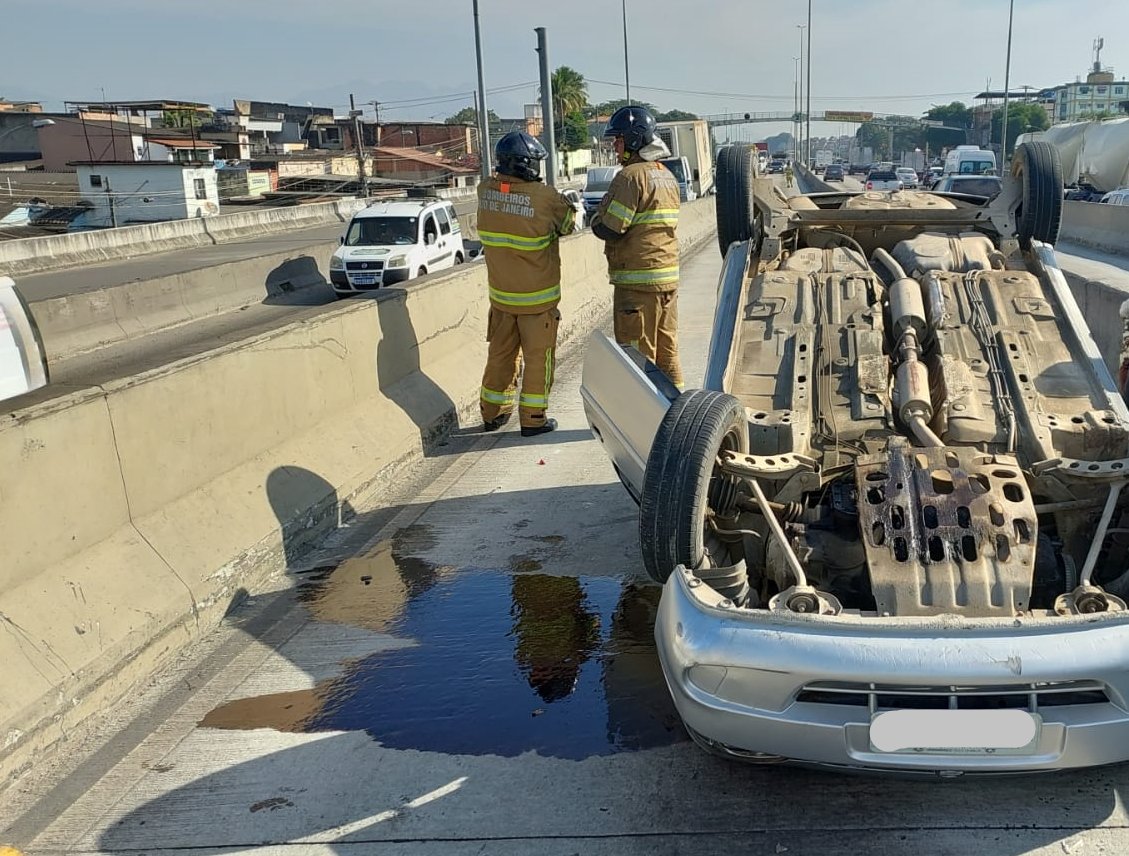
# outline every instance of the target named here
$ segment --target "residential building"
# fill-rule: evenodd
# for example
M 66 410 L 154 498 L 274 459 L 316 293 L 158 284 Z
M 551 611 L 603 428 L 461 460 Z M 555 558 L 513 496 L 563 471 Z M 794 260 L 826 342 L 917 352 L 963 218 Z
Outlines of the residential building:
M 212 216 L 219 214 L 219 200 L 215 166 L 211 163 L 177 163 L 166 161 L 143 161 L 128 160 L 118 162 L 82 161 L 71 164 L 77 171 L 81 206 L 89 208 L 82 225 L 99 228 Z
M 1052 124 L 1075 122 L 1097 115 L 1106 114 L 1122 115 L 1129 114 L 1129 81 L 1117 79 L 1111 68 L 1090 71 L 1084 82 L 1080 81 L 1056 87 Z
M 55 117 L 50 125 L 38 128 L 38 145 L 45 170 L 61 171 L 73 168 L 69 165 L 79 161 L 104 162 L 143 161 L 189 162 L 211 161 L 220 145 L 197 137 L 195 129 L 181 130 L 150 127 L 112 118 L 92 120 L 82 114 L 75 116 Z
M 415 149 L 386 146 L 373 147 L 373 174 L 378 177 L 392 179 L 407 183 L 446 187 L 470 187 L 476 185 L 478 170 L 442 159 L 438 156 Z
M 43 109 L 41 103 L 30 101 L 10 101 L 0 98 L 0 112 L 38 113 L 42 113 Z

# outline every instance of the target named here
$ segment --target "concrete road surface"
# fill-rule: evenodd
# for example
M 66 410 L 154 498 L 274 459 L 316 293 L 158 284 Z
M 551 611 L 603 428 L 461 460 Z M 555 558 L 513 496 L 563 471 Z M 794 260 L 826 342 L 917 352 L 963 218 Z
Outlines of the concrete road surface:
M 561 425 L 555 434 L 523 441 L 513 429 L 494 434 L 459 433 L 420 466 L 414 485 L 345 510 L 346 523 L 315 555 L 293 556 L 289 573 L 247 599 L 211 638 L 124 706 L 0 796 L 0 837 L 36 856 L 51 854 L 394 854 L 398 856 L 712 854 L 1000 856 L 1129 853 L 1125 797 L 1129 795 L 1129 766 L 1019 779 L 898 780 L 736 764 L 709 757 L 689 742 L 668 699 L 650 636 L 658 590 L 643 580 L 636 538 L 636 509 L 587 431 L 578 398 L 581 353 L 572 352 L 559 367 L 551 408 Z M 681 299 L 682 347 L 688 380 L 701 377 L 720 258 L 711 244 L 685 263 Z

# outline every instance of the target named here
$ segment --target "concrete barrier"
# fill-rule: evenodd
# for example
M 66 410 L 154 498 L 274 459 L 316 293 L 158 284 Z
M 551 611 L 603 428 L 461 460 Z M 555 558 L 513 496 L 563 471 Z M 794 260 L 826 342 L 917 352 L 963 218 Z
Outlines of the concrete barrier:
M 370 299 L 349 301 L 322 314 L 136 376 L 51 398 L 29 396 L 19 409 L 0 417 L 0 531 L 5 547 L 0 579 L 0 663 L 0 776 L 20 769 L 89 714 L 112 703 L 181 648 L 215 626 L 240 590 L 287 566 L 302 545 L 335 526 L 344 501 L 392 481 L 458 420 L 475 423 L 481 367 L 485 360 L 486 266 L 473 264 Z M 610 313 L 611 293 L 600 243 L 588 233 L 562 240 L 562 343 L 579 342 Z M 713 237 L 713 199 L 684 205 L 679 232 L 684 251 Z
M 305 288 L 328 285 L 328 261 L 339 242 L 321 240 L 294 249 L 247 258 L 145 280 L 136 280 L 111 287 L 32 302 L 29 306 L 42 335 L 49 363 L 140 336 L 238 309 Z M 467 238 L 476 235 L 477 213 L 473 212 L 460 216 Z
M 251 236 L 311 227 L 332 222 L 345 222 L 368 203 L 363 200 L 350 198 L 330 202 L 279 208 L 258 209 L 231 214 L 101 230 L 95 230 L 0 242 L 0 273 L 15 277 L 157 252 L 221 243 Z
M 1108 252 L 1129 255 L 1129 207 L 1072 200 L 1065 200 L 1060 235 L 1061 239 Z

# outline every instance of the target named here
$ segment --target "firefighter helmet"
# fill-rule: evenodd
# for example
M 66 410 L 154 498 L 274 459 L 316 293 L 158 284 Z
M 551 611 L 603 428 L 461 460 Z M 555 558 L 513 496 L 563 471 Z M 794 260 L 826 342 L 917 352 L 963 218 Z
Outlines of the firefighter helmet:
M 540 162 L 548 157 L 543 145 L 534 137 L 522 131 L 513 131 L 508 133 L 499 140 L 495 149 L 495 156 L 498 172 L 514 176 L 523 180 L 532 181 L 540 181 Z
M 642 107 L 629 105 L 619 109 L 610 118 L 604 133 L 604 137 L 622 137 L 624 141 L 624 149 L 628 152 L 636 152 L 653 141 L 655 137 L 656 120 L 648 110 Z

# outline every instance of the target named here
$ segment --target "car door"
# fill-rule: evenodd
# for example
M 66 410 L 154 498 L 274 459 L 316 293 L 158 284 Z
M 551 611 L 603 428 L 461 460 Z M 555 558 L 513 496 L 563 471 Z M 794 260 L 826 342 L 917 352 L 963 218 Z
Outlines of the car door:
M 437 244 L 439 252 L 435 255 L 435 260 L 429 269 L 438 270 L 450 268 L 454 265 L 455 252 L 457 248 L 452 232 L 452 226 L 445 207 L 438 207 L 434 213 L 439 229 Z
M 429 272 L 444 269 L 444 254 L 451 255 L 445 249 L 446 242 L 443 236 L 439 231 L 439 222 L 436 218 L 437 209 L 427 212 L 422 221 L 423 249 L 423 258 Z M 448 221 L 447 228 L 451 226 Z

